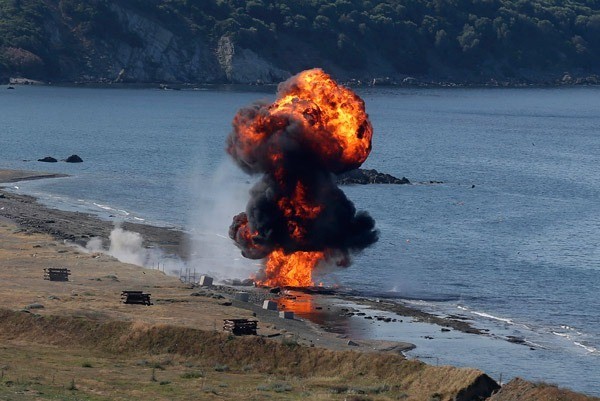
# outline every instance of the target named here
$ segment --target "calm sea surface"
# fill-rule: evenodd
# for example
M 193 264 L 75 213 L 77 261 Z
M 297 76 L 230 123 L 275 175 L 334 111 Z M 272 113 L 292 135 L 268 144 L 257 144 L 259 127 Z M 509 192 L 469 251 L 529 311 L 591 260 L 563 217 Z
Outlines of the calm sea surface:
M 600 88 L 564 89 L 360 89 L 375 129 L 373 151 L 364 166 L 407 178 L 418 184 L 409 186 L 370 185 L 343 188 L 358 208 L 372 213 L 382 234 L 379 243 L 356 257 L 354 265 L 343 271 L 322 273 L 324 283 L 341 285 L 375 297 L 398 298 L 439 314 L 460 314 L 474 320 L 477 327 L 490 329 L 490 337 L 441 332 L 426 325 L 410 328 L 371 325 L 360 332 L 365 336 L 413 341 L 419 346 L 410 356 L 435 359 L 434 363 L 481 367 L 496 379 L 517 376 L 554 383 L 600 396 Z M 0 167 L 68 173 L 67 178 L 13 184 L 13 190 L 36 195 L 51 206 L 97 213 L 103 217 L 179 226 L 197 235 L 195 266 L 222 277 L 245 277 L 257 267 L 241 257 L 226 236 L 232 215 L 243 210 L 253 179 L 234 168 L 222 149 L 235 110 L 258 99 L 273 99 L 272 92 L 235 89 L 184 91 L 34 87 L 19 87 L 15 90 L 0 89 Z M 61 159 L 76 153 L 84 159 L 84 164 L 40 163 L 34 160 L 48 155 Z M 501 339 L 511 336 L 525 339 L 526 345 L 513 344 Z M 423 339 L 432 332 L 434 340 Z

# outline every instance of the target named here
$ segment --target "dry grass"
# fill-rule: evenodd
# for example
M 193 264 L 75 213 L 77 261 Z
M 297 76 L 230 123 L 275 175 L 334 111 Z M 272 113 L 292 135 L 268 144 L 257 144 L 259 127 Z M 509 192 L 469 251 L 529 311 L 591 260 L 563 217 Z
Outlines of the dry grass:
M 482 375 L 476 370 L 429 366 L 417 361 L 407 361 L 401 355 L 334 351 L 327 349 L 295 346 L 258 337 L 232 337 L 219 330 L 223 318 L 251 317 L 250 311 L 220 304 L 218 300 L 207 297 L 190 297 L 192 290 L 160 272 L 121 263 L 107 256 L 85 254 L 42 235 L 27 235 L 8 223 L 0 222 L 0 292 L 3 308 L 0 312 L 0 362 L 0 380 L 0 399 L 123 400 L 146 400 L 150 393 L 155 400 L 218 399 L 261 400 L 265 399 L 358 400 L 399 400 L 430 401 L 432 397 L 448 401 Z M 126 289 L 139 289 L 152 293 L 153 307 L 120 304 L 120 292 Z M 42 279 L 44 267 L 66 267 L 72 270 L 72 282 L 50 282 Z M 21 310 L 33 303 L 44 307 L 26 312 Z
M 33 303 L 41 304 L 44 308 L 35 312 L 45 315 L 87 316 L 115 320 L 132 320 L 155 323 L 174 324 L 209 330 L 221 327 L 222 319 L 236 317 L 251 318 L 251 311 L 219 305 L 219 300 L 206 297 L 190 297 L 191 290 L 173 277 L 166 276 L 161 272 L 122 263 L 107 255 L 83 253 L 72 247 L 56 242 L 48 236 L 26 234 L 8 223 L 0 221 L 0 290 L 3 308 L 22 309 Z M 136 289 L 151 293 L 154 306 L 145 308 L 134 305 L 120 304 L 120 291 Z M 72 273 L 70 282 L 50 282 L 42 279 L 45 267 L 68 267 Z
M 295 389 L 309 390 L 327 395 L 352 394 L 366 395 L 374 399 L 388 399 L 389 395 L 406 395 L 409 400 L 429 400 L 432 395 L 439 394 L 441 400 L 450 400 L 462 389 L 468 386 L 481 375 L 480 371 L 447 367 L 432 367 L 417 361 L 406 360 L 399 355 L 334 351 L 318 348 L 292 347 L 258 337 L 235 337 L 222 333 L 181 327 L 117 321 L 104 322 L 85 318 L 58 316 L 42 316 L 24 312 L 0 310 L 0 337 L 12 344 L 29 345 L 29 352 L 36 348 L 35 342 L 43 349 L 68 349 L 76 355 L 84 350 L 108 359 L 118 355 L 125 360 L 124 365 L 131 365 L 131 361 L 146 359 L 163 360 L 163 363 L 149 363 L 140 369 L 151 383 L 150 368 L 155 369 L 156 381 L 168 381 L 173 385 L 194 376 L 200 370 L 206 381 L 210 377 L 236 377 L 230 381 L 225 380 L 230 391 L 239 389 L 238 378 L 246 376 L 260 377 L 294 378 L 281 383 L 298 382 L 294 384 L 258 388 L 262 392 L 271 391 L 285 397 L 297 395 Z M 75 378 L 77 384 L 90 375 L 92 370 L 101 369 L 107 362 L 97 358 L 80 358 L 68 363 L 70 371 L 76 370 Z M 182 371 L 180 366 L 194 366 L 193 370 Z M 342 383 L 353 383 L 343 388 Z M 228 369 L 216 369 L 220 366 Z
M 554 385 L 543 383 L 533 383 L 517 378 L 507 384 L 496 394 L 490 398 L 490 401 L 599 401 L 600 398 L 591 397 L 576 393 L 566 389 L 562 389 Z

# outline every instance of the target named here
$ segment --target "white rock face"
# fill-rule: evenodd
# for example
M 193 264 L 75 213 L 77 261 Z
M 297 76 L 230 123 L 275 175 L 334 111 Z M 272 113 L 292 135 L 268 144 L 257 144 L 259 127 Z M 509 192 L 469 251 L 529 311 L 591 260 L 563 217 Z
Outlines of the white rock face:
M 290 77 L 291 73 L 278 68 L 260 57 L 252 50 L 240 48 L 234 44 L 230 37 L 222 36 L 219 41 L 217 51 L 217 58 L 220 65 L 226 76 L 227 80 L 233 83 L 264 83 L 279 82 Z
M 199 35 L 190 41 L 189 37 L 180 37 L 166 27 L 114 1 L 111 7 L 124 31 L 124 37 L 115 36 L 101 43 L 96 43 L 94 52 L 96 56 L 89 61 L 89 69 L 103 79 L 116 82 L 215 82 L 244 84 L 261 83 L 277 83 L 291 76 L 290 72 L 278 68 L 249 49 L 240 48 L 227 36 L 220 37 L 216 47 L 207 39 Z
M 189 40 L 185 41 L 166 28 L 151 20 L 135 12 L 120 5 L 113 3 L 111 8 L 117 16 L 120 23 L 129 34 L 139 38 L 139 42 L 133 46 L 124 40 L 114 44 L 116 48 L 111 72 L 117 77 L 122 69 L 126 72 L 119 77 L 124 80 L 140 81 L 193 82 L 220 81 L 224 79 L 225 75 L 203 38 L 198 38 L 190 44 Z

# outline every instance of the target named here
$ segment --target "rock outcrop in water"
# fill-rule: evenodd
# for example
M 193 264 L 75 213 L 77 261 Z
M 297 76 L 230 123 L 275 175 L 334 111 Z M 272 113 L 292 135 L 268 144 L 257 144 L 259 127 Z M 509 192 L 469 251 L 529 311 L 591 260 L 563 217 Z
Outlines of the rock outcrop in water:
M 68 163 L 79 163 L 83 162 L 82 158 L 75 154 L 70 156 L 66 159 L 64 161 Z
M 52 163 L 56 163 L 57 161 L 57 159 L 53 157 L 48 156 L 37 160 L 40 162 Z
M 374 169 L 356 169 L 337 175 L 337 181 L 338 185 L 344 185 L 359 184 L 363 185 L 368 184 L 410 184 L 410 181 L 406 177 L 398 178 L 386 173 L 381 173 Z

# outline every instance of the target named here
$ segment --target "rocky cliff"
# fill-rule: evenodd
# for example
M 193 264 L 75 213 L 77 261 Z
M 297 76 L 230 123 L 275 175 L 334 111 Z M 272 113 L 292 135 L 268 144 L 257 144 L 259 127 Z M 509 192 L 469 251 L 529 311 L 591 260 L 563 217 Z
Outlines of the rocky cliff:
M 531 0 L 532 6 L 517 0 L 497 0 L 493 2 L 463 2 L 451 7 L 433 0 L 416 0 L 393 7 L 385 0 L 315 0 L 310 2 L 209 0 L 0 0 L 0 83 L 16 77 L 55 82 L 192 83 L 276 83 L 306 68 L 322 67 L 339 80 L 376 84 L 425 85 L 434 84 L 520 85 L 525 84 L 598 84 L 600 80 L 600 6 L 581 0 L 549 2 L 542 0 Z
M 10 77 L 20 76 L 55 82 L 144 83 L 154 82 L 175 83 L 270 83 L 279 82 L 291 76 L 290 72 L 277 67 L 251 50 L 238 45 L 230 36 L 224 35 L 215 39 L 185 30 L 178 30 L 159 20 L 121 2 L 115 1 L 107 2 L 108 8 L 105 12 L 112 19 L 95 28 L 71 17 L 56 3 L 49 1 L 45 20 L 41 28 L 49 49 L 49 54 L 40 56 L 28 50 L 11 47 L 0 47 L 0 61 L 5 60 L 4 67 L 0 63 L 0 79 L 5 81 Z

